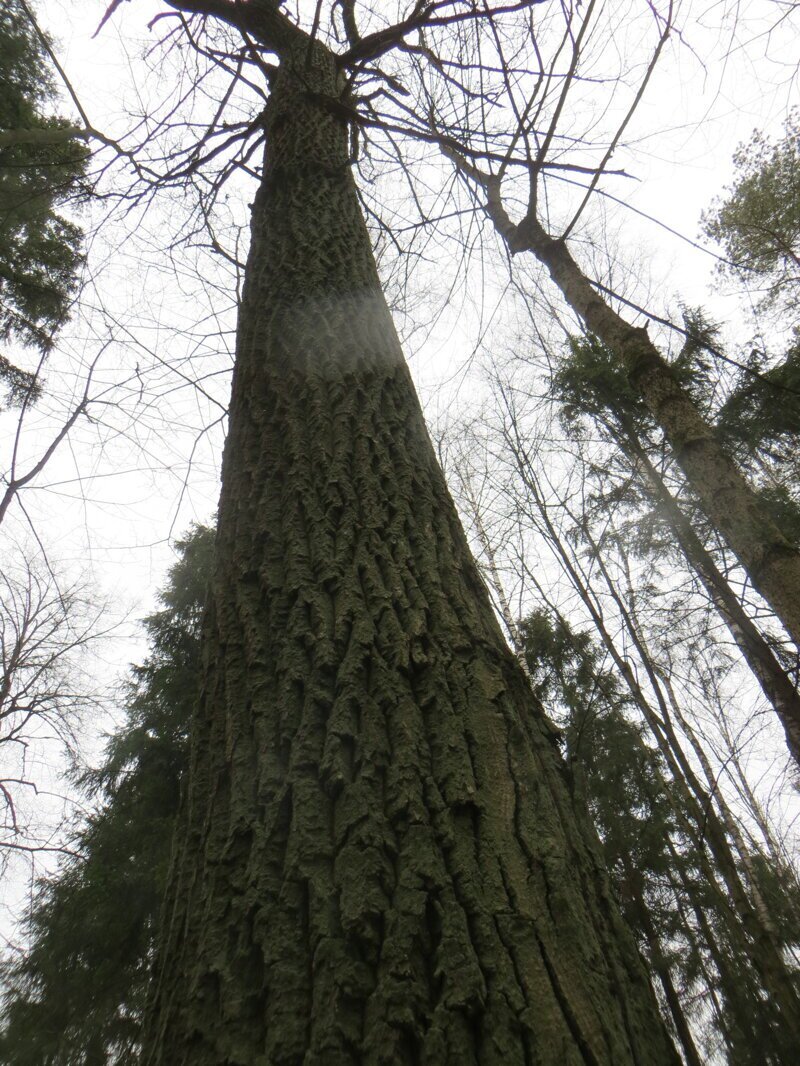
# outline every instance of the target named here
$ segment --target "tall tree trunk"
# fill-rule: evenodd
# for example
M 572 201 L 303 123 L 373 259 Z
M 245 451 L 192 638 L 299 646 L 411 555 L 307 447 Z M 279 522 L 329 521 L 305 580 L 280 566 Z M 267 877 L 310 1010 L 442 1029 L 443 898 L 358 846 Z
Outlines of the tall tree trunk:
M 651 917 L 649 904 L 646 900 L 641 877 L 628 861 L 623 862 L 626 888 L 636 909 L 637 918 L 648 946 L 650 962 L 658 977 L 683 1053 L 687 1066 L 702 1066 L 702 1060 L 696 1046 L 682 1002 L 673 980 L 671 970 L 658 934 Z
M 617 914 L 590 827 L 573 810 L 549 727 L 501 635 L 441 475 L 381 291 L 348 160 L 348 132 L 336 114 L 344 83 L 328 51 L 307 41 L 301 49 L 285 46 L 265 115 L 267 155 L 252 220 L 252 240 L 240 317 L 229 436 L 224 459 L 215 578 L 207 621 L 204 688 L 193 726 L 193 753 L 144 1043 L 143 1061 L 151 1066 L 331 1066 L 653 1064 L 676 1062 L 632 938 Z
M 589 590 L 553 525 L 543 500 L 516 424 L 512 419 L 505 438 L 515 458 L 520 477 L 533 499 L 548 537 L 576 591 L 587 608 L 599 635 L 641 711 L 664 758 L 684 803 L 675 809 L 689 838 L 695 842 L 699 861 L 704 864 L 709 885 L 717 888 L 714 868 L 718 871 L 730 896 L 730 902 L 722 891 L 718 892 L 720 911 L 732 926 L 741 925 L 746 935 L 742 954 L 745 964 L 753 966 L 770 998 L 770 1008 L 775 1012 L 775 1030 L 788 1046 L 800 1044 L 800 999 L 796 985 L 783 959 L 781 946 L 762 924 L 742 882 L 724 828 L 718 818 L 712 798 L 697 779 L 671 724 L 669 706 L 659 679 L 633 619 L 606 567 L 599 547 L 584 527 L 583 534 L 643 666 L 658 704 L 660 714 L 656 714 L 641 686 L 630 663 L 617 647 Z M 713 868 L 705 854 L 704 839 L 714 859 Z M 691 812 L 691 820 L 681 812 Z
M 500 199 L 500 178 L 481 175 L 477 177 L 488 193 L 487 212 L 512 255 L 529 250 L 541 261 L 570 306 L 592 332 L 614 353 L 669 443 L 673 455 L 713 525 L 722 533 L 752 582 L 779 619 L 796 645 L 800 648 L 800 552 L 773 522 L 744 476 L 720 444 L 715 433 L 643 328 L 632 326 L 616 312 L 591 283 L 569 251 L 566 241 L 552 238 L 537 219 L 534 200 L 520 224 L 513 224 Z M 459 169 L 476 179 L 477 170 L 455 155 Z
M 789 751 L 800 765 L 800 695 L 769 645 L 745 611 L 740 601 L 697 534 L 639 441 L 634 429 L 624 415 L 619 415 L 624 432 L 615 435 L 619 444 L 638 465 L 641 481 L 655 503 L 663 509 L 687 562 L 699 577 L 718 613 L 723 620 L 766 697 L 771 703 L 783 726 Z

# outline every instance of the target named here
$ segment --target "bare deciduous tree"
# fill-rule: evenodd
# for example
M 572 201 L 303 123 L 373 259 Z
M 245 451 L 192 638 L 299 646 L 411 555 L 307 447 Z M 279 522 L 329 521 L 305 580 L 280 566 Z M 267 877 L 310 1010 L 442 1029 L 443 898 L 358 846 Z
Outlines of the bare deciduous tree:
M 62 850 L 65 795 L 59 791 L 59 766 L 64 773 L 77 750 L 82 720 L 98 705 L 83 668 L 86 651 L 100 640 L 108 626 L 103 620 L 104 606 L 92 601 L 89 591 L 78 582 L 61 581 L 41 559 L 16 550 L 15 561 L 6 565 L 0 578 L 0 799 L 2 806 L 0 857 L 5 861 L 12 852 L 34 853 Z

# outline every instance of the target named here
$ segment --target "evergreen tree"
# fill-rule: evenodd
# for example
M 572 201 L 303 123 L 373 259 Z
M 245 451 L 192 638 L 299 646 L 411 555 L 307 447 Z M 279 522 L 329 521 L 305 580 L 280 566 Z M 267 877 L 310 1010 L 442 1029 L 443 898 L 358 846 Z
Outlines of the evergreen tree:
M 688 1063 L 698 1066 L 701 1060 L 692 1031 L 689 1003 L 695 990 L 691 961 L 694 944 L 670 888 L 670 874 L 675 866 L 669 839 L 678 835 L 678 826 L 666 773 L 658 753 L 647 745 L 642 727 L 631 718 L 629 701 L 614 674 L 601 666 L 601 655 L 586 633 L 575 633 L 562 619 L 554 623 L 549 615 L 539 610 L 526 618 L 520 627 L 525 654 L 535 691 L 558 722 L 576 797 L 588 805 L 600 834 L 605 858 L 625 917 L 636 934 L 643 953 L 660 982 L 669 1017 Z
M 765 305 L 780 306 L 796 322 L 798 298 L 800 294 L 800 112 L 796 108 L 787 119 L 783 138 L 773 143 L 760 131 L 756 130 L 748 143 L 740 146 L 734 156 L 735 179 L 725 196 L 715 203 L 703 220 L 706 234 L 721 244 L 730 262 L 721 268 L 751 289 L 756 285 L 763 285 Z
M 89 150 L 67 121 L 50 113 L 56 96 L 48 58 L 25 0 L 5 0 L 0 11 L 0 342 L 6 346 L 15 340 L 45 353 L 52 347 L 54 336 L 68 316 L 82 259 L 81 247 L 82 233 L 78 226 L 60 211 L 65 204 L 81 196 Z M 20 402 L 36 385 L 30 375 L 19 368 L 0 350 L 0 383 L 6 386 L 11 402 Z
M 769 365 L 763 354 L 753 350 L 745 368 L 740 371 L 729 393 L 716 414 L 716 426 L 722 438 L 760 485 L 760 497 L 792 543 L 800 545 L 800 457 L 797 446 L 800 435 L 800 333 L 796 333 L 781 360 Z
M 736 279 L 753 298 L 763 291 L 758 311 L 779 310 L 783 324 L 793 325 L 793 336 L 779 360 L 769 359 L 764 352 L 754 348 L 717 414 L 716 425 L 722 439 L 760 486 L 765 510 L 773 516 L 794 546 L 800 545 L 800 469 L 796 444 L 800 428 L 800 335 L 797 312 L 800 289 L 800 111 L 794 109 L 786 120 L 783 137 L 773 143 L 759 130 L 734 154 L 735 180 L 724 196 L 717 200 L 703 218 L 706 235 L 720 243 L 729 259 L 719 270 Z
M 55 876 L 41 881 L 26 925 L 30 944 L 23 958 L 7 969 L 3 1031 L 0 1035 L 0 1062 L 22 1066 L 87 1066 L 130 1060 L 138 1044 L 157 918 L 167 874 L 181 782 L 186 767 L 188 728 L 200 670 L 200 619 L 211 568 L 214 532 L 200 527 L 178 546 L 180 557 L 160 598 L 164 608 L 145 621 L 151 652 L 143 665 L 134 669 L 128 692 L 125 726 L 111 738 L 102 767 L 81 777 L 81 783 L 97 808 L 76 834 L 73 851 Z
M 585 633 L 575 633 L 566 622 L 537 610 L 521 624 L 520 631 L 534 689 L 558 722 L 576 799 L 588 805 L 600 833 L 604 854 L 622 910 L 659 982 L 666 1015 L 680 1043 L 687 1063 L 699 1065 L 706 1058 L 699 1048 L 720 1042 L 730 1066 L 785 1065 L 793 1061 L 797 1042 L 766 993 L 747 938 L 718 881 L 718 872 L 707 872 L 705 813 L 684 802 L 683 793 L 658 751 L 651 747 L 632 703 L 615 673 L 603 667 L 601 653 Z M 778 942 L 785 953 L 796 951 L 800 941 L 800 891 L 793 870 L 778 867 L 758 851 L 751 858 Z M 800 990 L 800 973 L 794 967 L 794 981 Z

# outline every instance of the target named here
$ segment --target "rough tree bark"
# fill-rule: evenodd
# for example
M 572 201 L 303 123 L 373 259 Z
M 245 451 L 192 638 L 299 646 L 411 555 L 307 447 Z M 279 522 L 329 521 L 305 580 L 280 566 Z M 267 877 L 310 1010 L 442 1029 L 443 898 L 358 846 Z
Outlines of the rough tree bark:
M 291 35 L 279 43 L 280 63 L 266 112 L 267 153 L 253 216 L 220 506 L 216 569 L 206 626 L 204 687 L 193 727 L 193 753 L 141 1058 L 151 1066 L 340 1066 L 646 1064 L 677 1063 L 633 942 L 611 897 L 591 828 L 573 811 L 551 732 L 493 615 L 434 454 L 381 290 L 348 159 L 348 133 L 332 104 L 344 97 L 344 79 L 326 48 Z

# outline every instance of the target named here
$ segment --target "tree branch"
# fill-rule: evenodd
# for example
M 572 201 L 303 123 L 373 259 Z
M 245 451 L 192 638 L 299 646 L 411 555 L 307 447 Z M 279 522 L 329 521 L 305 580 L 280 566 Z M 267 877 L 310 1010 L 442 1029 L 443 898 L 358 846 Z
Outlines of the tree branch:
M 279 11 L 280 0 L 166 0 L 168 6 L 183 13 L 210 16 L 220 19 L 244 34 L 249 34 L 269 50 L 280 55 L 297 46 L 308 42 L 310 36 Z

